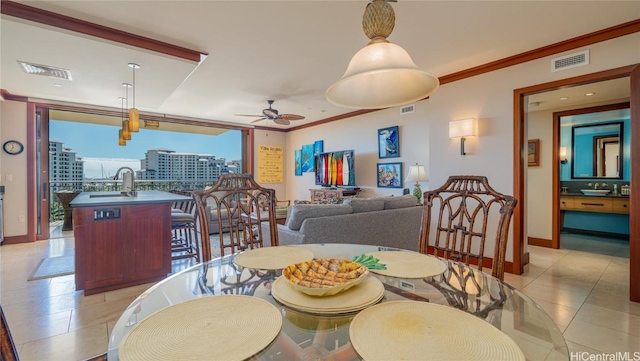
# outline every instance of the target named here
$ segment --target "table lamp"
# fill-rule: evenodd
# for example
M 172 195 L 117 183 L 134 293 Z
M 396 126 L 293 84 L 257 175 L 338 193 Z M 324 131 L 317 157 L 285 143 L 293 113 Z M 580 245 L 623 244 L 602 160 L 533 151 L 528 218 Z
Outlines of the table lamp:
M 417 199 L 417 203 L 421 203 L 422 193 L 419 183 L 428 181 L 428 177 L 424 166 L 416 164 L 410 167 L 407 176 L 406 181 L 411 182 L 416 182 L 414 187 L 413 194 Z

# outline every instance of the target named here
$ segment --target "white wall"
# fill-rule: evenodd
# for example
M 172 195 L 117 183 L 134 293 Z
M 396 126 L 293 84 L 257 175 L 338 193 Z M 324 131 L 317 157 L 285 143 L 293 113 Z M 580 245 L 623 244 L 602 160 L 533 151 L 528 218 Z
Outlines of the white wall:
M 27 161 L 27 149 L 18 155 L 9 155 L 3 151 L 0 151 L 0 184 L 5 185 L 4 206 L 4 235 L 7 237 L 27 234 L 27 173 L 26 169 Z M 27 106 L 25 102 L 5 101 L 0 103 L 0 142 L 2 145 L 6 141 L 11 139 L 19 141 L 26 145 L 26 140 L 27 136 L 26 127 Z M 22 215 L 23 222 L 18 221 Z
M 325 150 L 355 149 L 356 167 L 356 180 L 359 186 L 366 188 L 365 196 L 383 195 L 395 192 L 382 188 L 375 188 L 377 155 L 376 130 L 382 127 L 400 125 L 401 158 L 395 158 L 406 166 L 415 162 L 424 163 L 431 181 L 422 186 L 423 190 L 435 188 L 444 183 L 449 175 L 458 174 L 486 175 L 495 190 L 513 195 L 513 93 L 516 89 L 633 64 L 640 63 L 640 34 L 632 34 L 569 52 L 590 49 L 591 64 L 554 73 L 550 72 L 550 59 L 565 54 L 558 54 L 441 86 L 429 99 L 416 103 L 416 113 L 400 116 L 398 108 L 389 109 L 293 132 L 287 134 L 287 146 L 292 158 L 287 157 L 287 162 L 292 163 L 293 150 L 319 139 L 324 140 Z M 476 116 L 479 124 L 479 137 L 469 137 L 466 143 L 466 156 L 459 155 L 459 141 L 448 139 L 448 121 Z M 287 174 L 287 197 L 308 199 L 308 189 L 317 187 L 311 173 L 296 178 L 291 167 Z M 508 259 L 512 259 L 512 241 L 507 249 Z

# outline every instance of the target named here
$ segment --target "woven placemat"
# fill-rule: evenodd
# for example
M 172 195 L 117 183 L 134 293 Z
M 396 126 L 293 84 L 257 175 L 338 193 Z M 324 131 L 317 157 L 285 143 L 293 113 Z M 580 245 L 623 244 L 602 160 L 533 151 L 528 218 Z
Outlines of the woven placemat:
M 368 276 L 357 286 L 335 295 L 319 297 L 307 295 L 296 290 L 285 277 L 280 277 L 273 283 L 271 292 L 274 298 L 280 302 L 288 306 L 302 311 L 327 314 L 334 314 L 350 312 L 362 309 L 378 302 L 384 295 L 384 286 L 381 281 L 374 277 Z
M 386 264 L 386 270 L 370 269 L 371 272 L 393 277 L 408 278 L 423 278 L 441 274 L 447 269 L 447 265 L 442 261 L 436 257 L 413 252 L 391 251 L 382 251 L 378 252 L 367 253 L 379 259 L 379 263 Z
M 362 311 L 353 318 L 349 329 L 350 339 L 355 350 L 364 360 L 511 360 L 525 360 L 524 355 L 515 341 L 492 325 L 477 317 L 455 308 L 425 302 L 409 301 L 393 301 L 372 306 Z
M 279 310 L 267 301 L 255 297 L 239 295 L 222 295 L 199 298 L 171 306 L 152 315 L 142 321 L 123 338 L 119 350 L 119 359 L 125 361 L 170 360 L 244 360 L 256 354 L 268 346 L 278 335 L 282 326 L 282 316 Z
M 283 269 L 289 265 L 303 262 L 311 260 L 314 256 L 311 251 L 301 247 L 279 246 L 274 247 L 266 247 L 245 251 L 235 257 L 234 262 L 238 265 L 246 268 L 272 270 Z

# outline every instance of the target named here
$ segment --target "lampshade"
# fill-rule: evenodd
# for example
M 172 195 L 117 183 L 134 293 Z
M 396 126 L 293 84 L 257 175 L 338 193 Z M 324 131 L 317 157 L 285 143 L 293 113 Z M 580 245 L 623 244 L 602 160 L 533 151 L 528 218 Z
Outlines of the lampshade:
M 428 177 L 424 166 L 416 164 L 417 165 L 410 166 L 409 171 L 406 178 L 406 181 L 411 182 L 417 182 L 415 183 L 428 181 Z
M 126 141 L 123 136 L 123 132 L 122 129 L 119 129 L 119 133 L 118 144 L 121 146 L 126 146 Z
M 363 30 L 372 41 L 353 56 L 346 71 L 341 79 L 328 88 L 326 95 L 327 100 L 333 104 L 349 108 L 368 109 L 375 109 L 391 107 L 406 104 L 426 98 L 438 88 L 439 80 L 429 73 L 418 68 L 409 55 L 402 47 L 389 42 L 385 39 L 391 32 L 395 23 L 395 15 L 391 6 L 385 0 L 375 0 L 368 4 L 363 17 Z
M 560 147 L 560 161 L 562 164 L 566 164 L 568 162 L 567 157 L 567 147 Z
M 127 140 L 131 140 L 131 134 L 128 120 L 124 120 L 122 123 L 122 134 L 124 139 Z
M 132 107 L 129 111 L 129 122 L 130 122 L 129 126 L 131 132 L 138 132 L 140 127 L 139 115 L 139 111 L 135 107 L 135 98 L 136 90 L 135 70 L 141 67 L 137 64 L 133 63 L 129 63 L 128 66 L 132 68 L 133 72 L 133 89 L 132 93 L 133 97 Z
M 467 118 L 469 119 L 455 120 L 449 122 L 449 137 L 452 138 L 471 136 L 475 136 L 477 132 L 477 122 L 475 118 Z

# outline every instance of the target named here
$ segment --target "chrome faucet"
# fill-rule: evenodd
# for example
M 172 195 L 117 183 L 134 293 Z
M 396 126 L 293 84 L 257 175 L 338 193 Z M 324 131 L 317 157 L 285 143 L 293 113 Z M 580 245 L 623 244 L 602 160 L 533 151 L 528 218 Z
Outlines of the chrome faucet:
M 135 189 L 135 172 L 132 168 L 128 167 L 121 167 L 115 172 L 114 180 L 118 180 L 119 178 L 120 171 L 124 169 L 129 170 L 129 172 L 123 173 L 123 189 L 122 194 L 126 194 L 128 196 L 136 196 L 137 192 Z
M 599 186 L 598 182 L 597 184 L 596 182 L 594 185 L 594 190 L 597 190 Z

